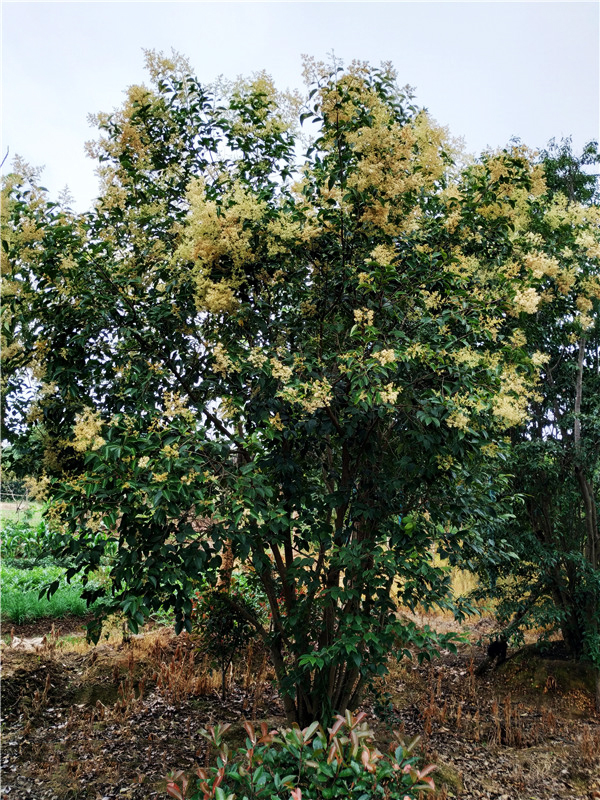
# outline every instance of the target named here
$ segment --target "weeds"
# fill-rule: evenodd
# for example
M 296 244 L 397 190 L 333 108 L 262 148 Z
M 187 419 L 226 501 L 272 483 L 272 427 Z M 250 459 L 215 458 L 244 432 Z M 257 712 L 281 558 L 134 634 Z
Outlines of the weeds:
M 582 735 L 579 740 L 580 751 L 585 765 L 592 767 L 600 763 L 600 731 L 592 731 L 590 727 L 586 726 L 583 731 Z
M 473 672 L 472 665 L 467 669 L 462 690 L 453 696 L 444 693 L 443 684 L 444 675 L 443 670 L 430 670 L 426 688 L 422 691 L 418 705 L 421 725 L 420 729 L 425 745 L 441 727 L 450 728 L 460 732 L 464 738 L 495 748 L 502 746 L 517 748 L 524 748 L 537 745 L 551 737 L 562 736 L 564 728 L 551 709 L 544 709 L 540 712 L 526 707 L 523 703 L 514 703 L 510 691 L 502 698 L 487 698 L 475 693 L 472 682 Z M 595 756 L 600 759 L 600 733 L 595 738 L 587 730 L 580 742 L 581 750 L 584 761 Z
M 38 714 L 42 709 L 46 707 L 48 700 L 48 695 L 51 684 L 50 674 L 47 674 L 44 688 L 42 692 L 36 690 L 33 696 L 31 710 L 33 715 Z
M 152 678 L 156 683 L 157 691 L 172 703 L 179 703 L 192 696 L 206 694 L 212 689 L 208 666 L 206 660 L 198 670 L 195 660 L 195 655 L 192 649 L 186 650 L 180 642 L 168 663 L 161 659 L 158 665 L 158 669 Z

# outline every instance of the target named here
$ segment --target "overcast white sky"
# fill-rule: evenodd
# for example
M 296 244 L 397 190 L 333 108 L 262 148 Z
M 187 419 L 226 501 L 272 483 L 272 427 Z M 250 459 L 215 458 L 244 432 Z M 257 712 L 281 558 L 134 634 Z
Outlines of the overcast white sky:
M 560 2 L 256 2 L 20 2 L 2 1 L 2 157 L 8 147 L 34 165 L 44 165 L 43 181 L 54 196 L 68 183 L 79 210 L 87 208 L 96 194 L 95 166 L 83 153 L 84 142 L 95 134 L 86 121 L 89 112 L 109 111 L 121 103 L 126 86 L 145 81 L 142 48 L 175 49 L 188 56 L 201 82 L 209 82 L 222 73 L 229 78 L 266 68 L 281 87 L 301 87 L 301 53 L 325 59 L 331 51 L 344 60 L 392 61 L 399 73 L 399 82 L 416 87 L 417 101 L 456 136 L 463 136 L 470 152 L 503 145 L 514 135 L 533 147 L 543 146 L 550 138 L 571 135 L 577 147 L 599 135 L 599 77 L 600 5 L 597 0 Z

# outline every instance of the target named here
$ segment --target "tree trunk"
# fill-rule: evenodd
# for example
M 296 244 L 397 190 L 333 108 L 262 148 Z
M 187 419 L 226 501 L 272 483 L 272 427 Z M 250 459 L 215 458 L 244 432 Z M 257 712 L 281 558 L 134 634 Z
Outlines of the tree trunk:
M 578 366 L 576 380 L 576 392 L 574 412 L 575 419 L 574 426 L 574 443 L 577 448 L 581 434 L 581 423 L 580 418 L 582 397 L 583 381 L 583 370 L 585 350 L 585 340 L 583 337 L 579 343 Z
M 232 542 L 228 538 L 224 543 L 222 554 L 222 560 L 218 578 L 217 589 L 228 592 L 231 586 L 231 580 L 234 567 L 234 556 Z M 243 465 L 245 460 L 243 450 L 240 448 L 237 453 L 236 460 L 236 465 L 239 469 Z M 237 432 L 241 439 L 243 439 L 243 429 L 240 423 L 237 428 Z
M 579 451 L 579 445 L 581 434 L 581 423 L 580 418 L 583 388 L 583 375 L 585 348 L 585 339 L 581 338 L 579 345 L 578 366 L 576 381 L 575 415 L 574 432 L 575 456 L 575 473 L 583 503 L 585 532 L 584 556 L 594 572 L 598 570 L 600 558 L 600 530 L 598 524 L 596 500 L 592 484 L 586 476 L 584 467 L 580 463 L 581 455 Z M 588 630 L 597 635 L 600 625 L 600 609 L 596 593 L 591 591 L 588 595 L 585 611 Z M 596 710 L 600 712 L 600 665 L 596 664 L 596 681 L 595 702 Z
M 561 635 L 569 653 L 574 657 L 579 658 L 583 651 L 584 636 L 580 626 L 570 620 L 567 620 L 560 625 Z
M 234 565 L 234 556 L 231 541 L 227 539 L 222 552 L 222 560 L 218 579 L 217 588 L 222 591 L 228 592 L 231 585 L 231 581 Z
M 598 568 L 600 544 L 600 534 L 598 526 L 596 503 L 592 486 L 585 475 L 582 467 L 576 464 L 575 472 L 584 506 L 584 518 L 586 533 L 585 555 L 586 559 L 594 570 Z
M 279 687 L 281 689 L 284 684 L 286 676 L 286 672 L 284 660 L 281 651 L 280 646 L 276 643 L 271 643 L 269 647 Z M 287 722 L 291 724 L 298 721 L 298 710 L 296 704 L 290 695 L 282 692 L 280 692 L 283 704 Z

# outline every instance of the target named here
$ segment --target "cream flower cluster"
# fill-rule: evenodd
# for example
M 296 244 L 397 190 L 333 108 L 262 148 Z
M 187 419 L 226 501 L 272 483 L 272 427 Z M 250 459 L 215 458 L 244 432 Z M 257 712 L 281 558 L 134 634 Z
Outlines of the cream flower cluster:
M 560 269 L 559 264 L 556 258 L 548 256 L 538 251 L 533 251 L 525 255 L 523 259 L 526 266 L 531 272 L 534 278 L 538 279 L 546 275 L 552 277 L 556 277 Z
M 277 393 L 277 396 L 282 398 L 295 405 L 301 406 L 307 413 L 311 414 L 320 408 L 326 407 L 331 401 L 331 387 L 329 383 L 326 379 L 321 379 L 291 387 L 285 387 Z
M 225 376 L 232 366 L 232 361 L 221 343 L 217 343 L 214 348 L 213 351 L 214 362 L 212 366 L 212 371 L 221 374 Z
M 369 326 L 373 326 L 374 322 L 374 310 L 366 308 L 360 309 L 354 309 L 353 314 L 354 319 L 357 324 L 363 323 Z
M 460 409 L 456 409 L 450 413 L 446 420 L 447 426 L 461 430 L 466 430 L 469 424 L 469 418 L 468 414 L 464 411 Z
M 96 450 L 105 444 L 105 440 L 100 435 L 102 424 L 99 413 L 91 409 L 86 409 L 85 411 L 77 415 L 75 420 L 75 424 L 73 428 L 74 438 L 72 445 L 77 452 L 84 452 Z
M 507 427 L 521 424 L 527 417 L 527 413 L 528 395 L 517 397 L 503 393 L 501 393 L 492 399 L 492 413 L 496 417 Z
M 515 347 L 519 348 L 524 347 L 527 343 L 527 339 L 523 331 L 517 328 L 511 335 L 509 340 L 511 344 Z
M 482 355 L 474 351 L 469 347 L 466 348 L 462 348 L 452 353 L 451 357 L 456 364 L 464 364 L 469 367 L 474 367 L 481 363 Z
M 537 351 L 532 355 L 531 360 L 534 366 L 538 367 L 549 362 L 550 358 L 549 354 Z
M 188 399 L 175 392 L 167 391 L 163 393 L 164 415 L 167 419 L 172 419 L 178 416 L 190 417 L 192 412 L 187 408 Z
M 391 247 L 381 244 L 374 248 L 374 249 L 370 254 L 371 259 L 381 265 L 386 266 L 392 264 L 396 256 L 395 251 Z
M 196 301 L 198 309 L 216 314 L 223 313 L 230 313 L 236 310 L 239 304 L 231 285 L 224 281 L 214 282 L 202 275 L 196 277 Z
M 394 404 L 396 402 L 397 398 L 401 391 L 401 387 L 394 387 L 393 383 L 389 383 L 380 390 L 379 394 L 382 402 L 390 404 Z
M 534 288 L 529 288 L 522 291 L 516 290 L 514 301 L 514 306 L 517 313 L 524 312 L 530 314 L 537 312 L 541 297 Z
M 385 366 L 396 361 L 396 355 L 394 349 L 385 349 L 373 353 L 372 356 L 375 359 L 383 366 Z
M 290 367 L 284 364 L 276 358 L 270 358 L 272 376 L 280 380 L 284 383 L 289 382 L 293 374 L 293 369 Z
M 249 363 L 257 369 L 260 369 L 265 363 L 268 359 L 264 352 L 258 347 L 254 347 L 250 352 L 247 359 Z

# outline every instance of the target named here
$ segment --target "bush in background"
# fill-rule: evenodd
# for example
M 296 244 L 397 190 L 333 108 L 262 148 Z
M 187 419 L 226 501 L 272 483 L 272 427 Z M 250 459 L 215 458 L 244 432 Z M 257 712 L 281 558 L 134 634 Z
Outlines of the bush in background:
M 194 614 L 195 628 L 201 638 L 201 647 L 212 659 L 221 674 L 222 698 L 225 700 L 226 674 L 235 656 L 241 652 L 257 634 L 256 629 L 247 619 L 257 616 L 267 618 L 266 599 L 257 585 L 245 573 L 233 573 L 230 589 L 205 587 L 196 591 L 194 603 Z

